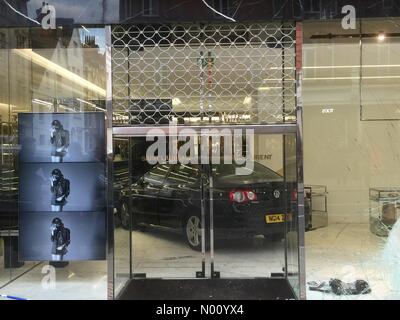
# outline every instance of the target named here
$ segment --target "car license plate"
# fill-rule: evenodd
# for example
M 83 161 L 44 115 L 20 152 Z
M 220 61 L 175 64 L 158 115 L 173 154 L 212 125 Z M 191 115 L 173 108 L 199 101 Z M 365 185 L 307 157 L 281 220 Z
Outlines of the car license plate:
M 285 218 L 285 214 L 270 214 L 272 215 L 267 215 L 265 216 L 266 222 L 267 224 L 276 223 L 280 223 L 284 222 Z

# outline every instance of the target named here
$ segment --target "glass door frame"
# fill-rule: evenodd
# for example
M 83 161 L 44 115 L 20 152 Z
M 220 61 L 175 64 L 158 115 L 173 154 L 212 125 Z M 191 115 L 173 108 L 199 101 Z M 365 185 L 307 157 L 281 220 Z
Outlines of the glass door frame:
M 297 124 L 288 124 L 284 125 L 280 124 L 278 125 L 258 125 L 244 126 L 238 125 L 228 127 L 231 129 L 247 129 L 251 128 L 253 130 L 252 134 L 271 137 L 272 136 L 282 136 L 282 161 L 285 193 L 284 197 L 291 193 L 298 190 L 298 166 L 299 162 L 297 161 L 298 155 L 297 151 L 298 146 L 297 141 Z M 209 198 L 208 202 L 209 212 L 208 217 L 210 221 L 209 230 L 209 241 L 210 245 L 208 250 L 210 257 L 209 266 L 211 270 L 210 278 L 240 279 L 240 277 L 222 277 L 220 267 L 216 267 L 215 263 L 219 264 L 215 256 L 215 243 L 214 212 L 214 189 L 213 183 L 210 183 Z M 287 159 L 287 144 L 288 138 L 296 138 L 295 148 L 296 148 L 294 155 L 296 159 L 295 171 L 293 175 L 295 178 L 295 184 L 288 188 L 287 171 L 288 162 Z M 286 221 L 283 229 L 284 237 L 284 255 L 283 276 L 280 276 L 281 272 L 271 272 L 275 274 L 273 278 L 284 279 L 288 279 L 290 272 L 288 265 L 288 257 L 289 245 L 287 237 L 288 230 Z M 293 214 L 290 210 L 290 204 L 285 203 L 284 215 Z M 213 181 L 214 178 L 210 172 L 209 181 Z M 297 201 L 297 207 L 294 213 L 298 213 L 299 202 Z M 300 275 L 300 265 L 298 261 L 298 270 Z M 254 278 L 250 276 L 245 276 L 242 278 Z M 214 126 L 215 130 L 220 128 L 218 126 Z M 301 201 L 298 193 L 297 199 Z M 299 226 L 297 225 L 298 229 L 297 232 L 299 235 Z M 214 164 L 210 164 L 211 168 Z M 298 295 L 294 292 L 295 296 Z M 304 202 L 304 196 L 302 201 Z
M 199 132 L 203 129 L 241 129 L 243 130 L 250 129 L 254 130 L 254 134 L 273 134 L 280 135 L 291 134 L 296 136 L 296 156 L 297 182 L 297 197 L 298 245 L 298 281 L 299 285 L 298 292 L 298 298 L 305 299 L 305 279 L 304 234 L 305 228 L 304 205 L 304 190 L 303 173 L 302 150 L 302 136 L 301 123 L 299 120 L 297 124 L 260 125 L 240 125 L 200 126 L 183 126 L 173 127 L 174 134 L 179 134 L 180 130 L 190 129 Z M 155 129 L 162 130 L 167 137 L 171 128 L 168 126 L 116 126 L 112 128 L 112 137 L 145 137 L 148 132 Z M 210 226 L 210 256 L 213 257 L 213 234 L 212 226 Z M 288 279 L 287 269 L 287 246 L 285 246 L 285 271 L 286 279 Z M 113 284 L 114 272 L 109 271 L 109 280 Z M 110 255 L 108 263 L 113 264 L 114 255 Z M 203 255 L 202 270 L 205 270 L 205 261 Z M 299 109 L 296 114 L 301 118 L 301 109 Z M 112 179 L 110 179 L 109 183 L 112 191 Z M 213 261 L 211 257 L 211 269 L 212 271 Z M 210 207 L 212 206 L 212 202 L 210 202 Z
M 297 207 L 298 229 L 298 288 L 298 299 L 306 299 L 305 258 L 305 221 L 304 198 L 303 157 L 303 129 L 301 94 L 302 66 L 302 27 L 301 23 L 296 23 L 296 83 L 296 123 L 284 123 L 272 125 L 223 125 L 213 126 L 219 129 L 228 128 L 254 129 L 254 132 L 268 134 L 277 134 L 294 133 L 296 136 L 296 158 L 297 180 Z M 108 175 L 107 202 L 107 299 L 115 299 L 114 275 L 114 219 L 113 196 L 113 136 L 144 136 L 151 127 L 147 126 L 135 126 L 113 127 L 113 101 L 112 78 L 112 33 L 111 26 L 105 26 L 106 50 L 106 104 L 107 116 L 106 120 L 107 136 L 107 171 Z M 178 131 L 187 128 L 199 130 L 203 128 L 212 129 L 212 126 L 178 126 Z M 168 133 L 169 126 L 157 126 L 157 129 L 161 129 Z

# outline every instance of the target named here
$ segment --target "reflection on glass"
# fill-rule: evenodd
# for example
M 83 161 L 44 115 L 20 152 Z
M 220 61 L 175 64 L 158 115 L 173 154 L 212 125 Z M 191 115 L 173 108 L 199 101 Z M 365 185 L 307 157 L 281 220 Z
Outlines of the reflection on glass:
M 295 162 L 295 149 L 285 150 L 287 146 L 283 143 L 287 137 L 282 135 L 275 135 L 255 134 L 254 141 L 254 167 L 251 174 L 241 176 L 235 175 L 235 165 L 222 164 L 213 166 L 214 187 L 212 191 L 213 201 L 209 204 L 213 206 L 215 246 L 215 270 L 220 272 L 221 277 L 229 278 L 278 277 L 285 278 L 284 270 L 286 265 L 285 242 L 285 221 L 291 216 L 288 210 L 291 193 L 294 190 L 296 179 L 291 176 L 285 164 L 288 158 Z
M 320 185 L 326 190 L 328 223 L 326 227 L 306 232 L 307 264 L 307 281 L 326 281 L 333 277 L 348 283 L 357 280 L 367 280 L 372 288 L 372 293 L 364 296 L 346 297 L 344 299 L 390 299 L 399 297 L 396 246 L 397 233 L 389 231 L 396 229 L 396 206 L 392 202 L 397 196 L 400 178 L 398 167 L 398 134 L 400 127 L 398 112 L 398 18 L 366 19 L 357 22 L 357 30 L 343 30 L 338 23 L 308 22 L 304 24 L 304 71 L 303 94 L 304 116 L 304 162 L 305 184 Z M 328 295 L 318 292 L 307 291 L 307 296 L 312 299 L 326 299 Z M 382 193 L 382 199 L 374 194 Z M 330 299 L 343 297 L 328 296 Z
M 200 169 L 197 165 L 169 164 L 158 164 L 152 167 L 135 162 L 136 166 L 132 171 L 143 172 L 132 185 L 130 190 L 126 190 L 123 194 L 122 203 L 127 204 L 131 198 L 132 218 L 132 272 L 137 275 L 144 274 L 148 277 L 177 278 L 196 278 L 196 272 L 203 270 L 201 264 L 202 259 L 201 224 L 201 210 Z M 146 146 L 134 141 L 135 147 L 142 146 L 140 158 L 145 158 Z M 146 138 L 136 138 L 135 140 L 143 140 Z
M 122 255 L 126 250 L 124 245 L 129 237 L 129 230 L 132 225 L 132 275 L 136 277 L 193 278 L 200 275 L 209 277 L 211 264 L 207 261 L 203 270 L 204 253 L 211 254 L 214 264 L 214 271 L 220 272 L 220 276 L 226 278 L 285 277 L 285 270 L 296 283 L 290 283 L 298 289 L 298 260 L 296 202 L 293 197 L 296 189 L 296 145 L 294 137 L 278 135 L 265 135 L 257 134 L 255 138 L 255 157 L 257 161 L 253 162 L 251 173 L 241 176 L 236 174 L 238 165 L 234 164 L 182 164 L 158 163 L 150 167 L 132 159 L 132 171 L 136 173 L 136 180 L 128 187 L 122 188 L 118 193 L 119 201 L 117 214 L 122 228 L 115 229 L 120 241 L 116 248 L 122 265 L 120 269 L 129 272 Z M 132 151 L 139 159 L 146 159 L 147 145 L 139 143 L 146 138 L 131 138 Z M 123 143 L 122 138 L 118 138 L 118 144 L 122 147 Z M 137 151 L 140 146 L 142 152 Z
M 113 194 L 114 210 L 118 213 L 114 215 L 115 224 L 114 235 L 114 283 L 115 297 L 119 294 L 128 280 L 130 279 L 131 239 L 131 225 L 130 218 L 129 203 L 122 203 L 121 201 L 122 191 L 129 186 L 131 172 L 129 169 L 129 138 L 114 138 L 114 145 L 113 178 L 114 196 Z
M 30 160 L 51 162 L 52 155 L 58 164 L 46 171 L 44 185 L 48 196 L 47 206 L 51 207 L 50 182 L 50 172 L 57 167 L 70 181 L 70 174 L 65 173 L 60 162 L 65 162 L 78 152 L 75 141 L 85 147 L 94 145 L 88 134 L 71 130 L 70 124 L 74 113 L 85 111 L 105 112 L 105 79 L 104 28 L 58 28 L 54 30 L 45 30 L 39 28 L 9 28 L 0 30 L 0 127 L 1 131 L 0 150 L 1 183 L 0 206 L 0 232 L 18 233 L 18 178 L 21 173 L 17 165 L 19 147 L 18 143 L 17 114 L 23 112 L 58 112 L 71 114 L 69 120 L 58 118 L 39 121 L 35 126 L 39 138 L 35 150 L 29 149 L 38 155 L 42 153 L 45 160 L 35 159 Z M 10 250 L 0 250 L 3 254 L 12 252 L 17 257 L 9 268 L 3 270 L 3 258 L 1 261 L 0 280 L 6 272 L 11 279 L 24 275 L 6 287 L 7 293 L 27 298 L 46 299 L 104 299 L 106 295 L 106 262 L 69 262 L 68 266 L 56 268 L 57 292 L 41 284 L 44 276 L 53 269 L 45 262 L 39 263 L 18 261 L 18 237 L 14 235 L 15 241 L 3 241 Z M 58 120 L 63 127 L 69 134 L 69 144 L 66 133 L 53 134 L 54 144 L 50 144 L 51 136 L 50 129 L 54 120 Z M 59 217 L 71 231 L 71 243 L 68 254 L 64 255 L 64 261 L 76 250 L 72 247 L 76 240 L 76 227 L 72 228 L 70 223 Z M 50 245 L 50 225 L 54 217 L 49 217 L 44 224 L 46 245 Z M 101 160 L 96 154 L 96 162 Z M 66 212 L 53 212 L 61 215 Z M 51 250 L 45 253 L 51 256 Z M 42 148 L 48 144 L 49 148 Z M 102 253 L 104 259 L 104 249 Z
M 362 39 L 361 54 L 362 67 L 361 72 L 361 120 L 400 120 L 400 110 L 397 103 L 400 97 L 397 89 L 400 82 L 399 72 L 400 64 L 400 58 L 397 53 L 400 47 L 400 36 L 392 36 L 398 32 L 398 25 L 399 19 L 394 19 L 390 21 L 372 20 L 362 21 L 362 27 L 364 35 Z

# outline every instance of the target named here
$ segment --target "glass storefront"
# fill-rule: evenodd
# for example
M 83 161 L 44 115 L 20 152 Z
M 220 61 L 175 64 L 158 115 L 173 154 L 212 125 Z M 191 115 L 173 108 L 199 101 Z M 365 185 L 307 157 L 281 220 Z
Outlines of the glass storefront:
M 114 137 L 122 145 L 117 149 L 122 151 L 124 138 L 128 151 L 128 165 L 131 187 L 121 191 L 117 214 L 123 228 L 116 230 L 115 239 L 124 243 L 123 249 L 115 252 L 116 272 L 122 287 L 132 277 L 131 287 L 145 279 L 245 279 L 266 278 L 287 279 L 296 296 L 300 298 L 299 259 L 299 240 L 297 212 L 297 176 L 296 115 L 295 24 L 230 24 L 125 25 L 112 27 L 112 69 Z M 223 158 L 227 154 L 232 157 L 237 151 L 233 137 L 236 129 L 241 133 L 240 157 L 248 155 L 253 165 L 241 176 L 236 173 L 238 163 L 225 163 Z M 191 161 L 184 163 L 173 158 L 175 142 L 177 155 L 185 148 Z M 156 163 L 152 163 L 148 153 L 157 144 Z M 210 141 L 203 139 L 210 133 Z
M 398 80 L 398 19 L 391 18 L 386 20 L 376 19 L 358 19 L 355 30 L 342 30 L 340 21 L 304 23 L 303 72 L 304 143 L 304 183 L 316 192 L 310 192 L 310 197 L 318 199 L 317 210 L 324 210 L 328 220 L 326 227 L 306 233 L 306 245 L 307 281 L 317 281 L 322 279 L 337 278 L 351 282 L 365 279 L 370 285 L 372 290 L 370 294 L 355 297 L 359 299 L 399 299 L 396 245 L 399 237 L 396 229 L 399 176 L 398 163 L 398 133 L 399 129 L 397 95 L 396 89 Z M 308 299 L 336 299 L 341 297 L 308 291 Z
M 296 134 L 295 91 L 295 24 L 211 25 L 205 28 L 198 25 L 112 27 L 111 40 L 107 38 L 105 28 L 59 28 L 52 30 L 37 28 L 10 28 L 1 30 L 2 83 L 1 144 L 2 257 L 1 286 L 9 294 L 32 299 L 63 298 L 79 298 L 78 291 L 87 299 L 103 299 L 117 296 L 131 279 L 154 278 L 173 279 L 220 278 L 224 279 L 261 278 L 294 279 L 289 281 L 296 296 L 300 297 L 297 215 Z M 87 197 L 78 202 L 78 183 L 68 170 L 71 154 L 78 155 L 82 179 L 90 185 L 91 172 L 84 156 L 90 148 L 96 149 L 87 133 L 93 121 L 89 119 L 88 112 L 111 115 L 107 98 L 112 88 L 112 122 L 123 134 L 113 133 L 112 177 L 97 173 L 97 179 L 110 182 L 113 194 L 113 222 L 114 234 L 108 233 L 107 261 L 74 261 L 75 250 L 72 243 L 62 263 L 42 261 L 25 261 L 26 245 L 26 219 L 20 211 L 41 210 L 35 218 L 45 219 L 47 204 L 41 193 L 47 193 L 46 166 L 54 167 L 39 156 L 47 146 L 47 130 L 51 136 L 62 118 L 63 135 L 68 137 L 66 157 L 58 151 L 51 158 L 51 162 L 67 162 L 58 165 L 68 182 L 67 201 L 61 204 L 51 201 L 51 210 L 64 212 L 48 214 L 60 218 L 68 214 L 67 209 L 88 210 Z M 162 125 L 204 128 L 211 131 L 210 141 L 203 141 L 200 134 L 191 149 L 198 158 L 203 150 L 239 157 L 248 161 L 240 165 L 221 162 L 186 164 L 180 162 L 152 165 L 145 157 L 150 146 L 145 131 Z M 251 130 L 238 140 L 213 140 L 221 125 L 233 135 L 235 128 Z M 39 177 L 43 180 L 33 189 L 25 189 L 25 183 Z M 71 243 L 77 238 L 75 226 L 63 218 L 66 227 L 71 228 Z M 140 135 L 123 132 L 135 128 L 144 128 Z M 265 130 L 253 125 L 279 125 Z M 244 170 L 243 178 L 236 177 L 236 170 Z M 81 244 L 79 258 L 88 245 Z M 30 145 L 25 133 L 33 137 Z M 80 130 L 75 125 L 77 121 L 83 126 Z M 110 78 L 113 88 L 106 87 Z M 91 234 L 93 225 L 85 233 Z M 63 293 L 54 295 L 54 289 Z
M 1 88 L 0 92 L 1 142 L 0 158 L 1 162 L 0 231 L 2 241 L 0 271 L 0 288 L 9 295 L 25 298 L 38 299 L 106 299 L 106 263 L 102 261 L 72 261 L 66 266 L 31 260 L 43 260 L 47 246 L 51 247 L 50 236 L 50 223 L 54 216 L 61 217 L 71 230 L 71 242 L 67 256 L 73 260 L 81 257 L 86 247 L 96 250 L 96 244 L 80 243 L 79 237 L 93 232 L 97 225 L 104 229 L 103 217 L 98 221 L 95 214 L 73 212 L 81 221 L 75 226 L 76 219 L 66 212 L 50 213 L 45 198 L 50 188 L 46 171 L 54 169 L 56 165 L 43 163 L 40 155 L 48 149 L 47 142 L 53 119 L 60 119 L 69 133 L 68 146 L 68 153 L 63 162 L 72 162 L 75 157 L 80 162 L 95 161 L 88 158 L 88 151 L 96 148 L 97 138 L 91 138 L 90 131 L 94 124 L 86 112 L 96 112 L 101 118 L 105 110 L 106 82 L 105 37 L 103 28 L 59 28 L 55 30 L 44 30 L 40 28 L 1 28 L 0 33 L 1 47 L 0 52 Z M 57 164 L 71 184 L 68 202 L 63 211 L 74 210 L 93 210 L 84 204 L 89 197 L 78 199 L 79 194 L 90 193 L 90 179 L 105 179 L 102 171 L 90 173 L 91 163 L 80 163 L 81 176 L 86 176 L 86 186 L 70 173 L 69 163 Z M 22 220 L 18 220 L 18 207 L 20 211 L 20 219 L 24 218 L 25 237 L 33 228 L 39 238 L 43 238 L 44 247 L 39 256 L 34 253 L 38 244 L 30 238 L 32 252 L 21 251 L 20 230 Z M 20 114 L 35 114 L 30 124 L 26 121 L 24 139 L 22 144 L 17 121 Z M 25 157 L 20 154 L 21 145 L 24 145 Z M 21 211 L 35 211 L 40 210 L 21 216 Z M 37 200 L 44 203 L 36 206 L 32 202 Z M 22 184 L 25 190 L 23 196 L 19 188 Z M 40 219 L 48 221 L 48 225 L 39 223 Z M 32 222 L 25 226 L 25 222 L 32 218 Z M 104 252 L 98 256 L 104 259 Z M 30 162 L 22 166 L 21 162 Z M 36 181 L 33 187 L 31 180 Z
M 296 39 L 296 23 L 228 23 L 130 24 L 105 27 L 62 27 L 46 30 L 39 27 L 0 28 L 0 292 L 32 299 L 104 299 L 117 297 L 132 283 L 146 279 L 183 280 L 285 279 L 295 298 L 324 299 L 396 299 L 400 298 L 398 240 L 399 158 L 398 138 L 400 111 L 397 103 L 399 19 L 363 19 L 357 20 L 355 29 L 343 30 L 340 20 L 304 22 L 302 39 Z M 25 210 L 33 198 L 40 198 L 36 189 L 23 201 L 20 192 L 21 180 L 43 175 L 43 190 L 50 188 L 45 170 L 35 163 L 29 171 L 21 167 L 20 114 L 38 114 L 37 139 L 29 145 L 40 151 L 46 144 L 51 126 L 43 115 L 63 113 L 76 119 L 83 114 L 82 125 L 87 132 L 92 122 L 86 115 L 92 113 L 105 115 L 114 125 L 106 134 L 113 146 L 112 161 L 104 172 L 95 174 L 113 192 L 112 213 L 108 212 L 107 260 L 69 261 L 65 265 L 30 259 L 21 259 L 19 210 Z M 372 292 L 351 296 L 309 289 L 314 285 L 331 279 L 353 284 L 358 279 L 367 282 Z M 92 140 L 84 138 L 79 150 L 80 132 L 72 130 L 68 153 L 78 154 L 93 146 Z M 302 48 L 301 91 L 296 82 L 300 44 Z M 234 157 L 232 163 L 220 161 L 226 154 Z M 90 170 L 82 170 L 81 176 L 87 183 Z M 68 206 L 84 206 L 70 197 Z M 235 130 L 240 130 L 240 139 L 235 141 Z M 183 156 L 174 161 L 174 153 Z M 239 166 L 235 156 L 244 161 Z M 71 230 L 71 239 L 77 238 Z
M 150 165 L 142 159 L 151 159 L 147 153 L 153 142 L 146 141 L 146 137 L 137 136 L 128 138 L 128 145 L 132 146 L 132 181 L 131 188 L 126 188 L 120 193 L 119 216 L 121 228 L 116 229 L 115 239 L 125 244 L 116 253 L 117 270 L 122 279 L 131 273 L 133 287 L 136 280 L 151 279 L 259 279 L 289 279 L 297 298 L 300 294 L 298 248 L 296 149 L 296 134 L 271 134 L 255 133 L 250 137 L 254 139 L 252 147 L 254 156 L 248 163 L 239 165 L 234 161 L 230 164 L 223 162 L 225 148 L 235 149 L 226 131 L 222 138 L 211 137 L 204 139 L 205 130 L 201 135 L 192 131 L 193 146 L 195 163 L 173 162 L 171 154 L 167 152 L 168 161 Z M 212 153 L 215 148 L 221 163 L 202 164 L 204 149 Z M 248 146 L 240 141 L 241 150 L 245 153 Z M 127 131 L 126 127 L 118 129 L 120 133 Z M 122 141 L 125 134 L 115 138 Z M 175 137 L 169 135 L 169 143 Z M 241 175 L 237 175 L 240 170 L 244 171 Z

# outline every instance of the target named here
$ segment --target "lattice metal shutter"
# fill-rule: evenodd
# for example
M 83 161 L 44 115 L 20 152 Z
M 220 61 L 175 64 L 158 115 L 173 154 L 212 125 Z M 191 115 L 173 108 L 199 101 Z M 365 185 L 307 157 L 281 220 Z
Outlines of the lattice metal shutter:
M 295 25 L 266 24 L 181 25 L 127 25 L 115 26 L 112 30 L 113 42 L 112 57 L 114 112 L 114 122 L 122 124 L 150 125 L 175 123 L 189 125 L 196 124 L 251 124 L 295 122 Z

